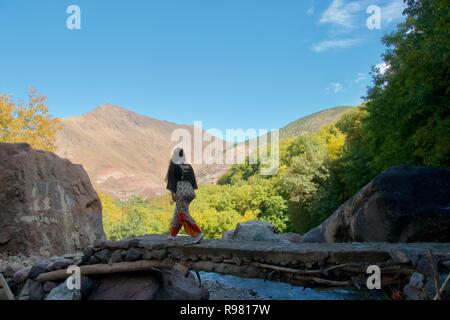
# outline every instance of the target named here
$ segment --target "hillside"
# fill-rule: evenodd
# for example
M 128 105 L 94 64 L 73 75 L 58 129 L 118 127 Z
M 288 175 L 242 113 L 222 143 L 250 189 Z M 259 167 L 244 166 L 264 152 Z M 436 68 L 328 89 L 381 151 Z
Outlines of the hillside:
M 341 107 L 336 107 L 318 112 L 305 117 L 299 119 L 295 121 L 280 129 L 280 138 L 282 139 L 291 138 L 297 136 L 302 133 L 310 133 L 317 132 L 322 126 L 336 122 L 342 115 L 353 108 L 349 106 L 343 106 Z
M 87 171 L 96 189 L 123 199 L 135 194 L 147 197 L 157 195 L 164 191 L 165 187 L 164 179 L 172 149 L 177 143 L 170 140 L 172 132 L 177 129 L 187 129 L 193 135 L 193 127 L 158 120 L 137 114 L 117 106 L 109 105 L 103 105 L 91 112 L 80 116 L 61 119 L 64 128 L 57 136 L 57 154 L 76 163 L 82 164 Z M 199 180 L 207 182 L 200 174 Z M 209 170 L 208 174 L 215 174 Z
M 151 197 L 161 194 L 165 189 L 164 179 L 171 152 L 176 143 L 170 140 L 172 132 L 177 129 L 187 129 L 193 137 L 193 126 L 180 125 L 143 116 L 120 107 L 111 105 L 103 105 L 84 115 L 62 119 L 63 130 L 57 135 L 57 154 L 76 163 L 82 164 L 88 173 L 96 189 L 122 199 L 126 199 L 133 195 L 140 195 L 146 197 Z M 320 112 L 300 119 L 281 129 L 281 138 L 291 137 L 304 132 L 315 132 L 323 125 L 336 121 L 350 107 L 339 107 Z M 214 183 L 229 169 L 230 165 L 207 164 L 194 166 L 197 174 L 197 180 L 203 184 Z

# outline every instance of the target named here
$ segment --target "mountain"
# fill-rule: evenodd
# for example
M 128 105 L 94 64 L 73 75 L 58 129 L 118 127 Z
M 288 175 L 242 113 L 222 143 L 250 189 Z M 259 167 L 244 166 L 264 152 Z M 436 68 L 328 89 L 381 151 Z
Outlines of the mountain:
M 342 115 L 355 107 L 346 106 L 336 107 L 318 112 L 305 117 L 299 119 L 280 129 L 280 138 L 283 139 L 291 138 L 299 135 L 302 133 L 310 133 L 317 132 L 322 126 L 333 123 L 340 119 Z
M 181 125 L 144 116 L 114 105 L 103 105 L 88 113 L 78 116 L 60 119 L 64 128 L 57 135 L 57 154 L 75 163 L 82 164 L 89 175 L 96 190 L 110 194 L 121 199 L 126 199 L 133 195 L 140 195 L 144 197 L 152 197 L 165 191 L 165 184 L 164 180 L 172 149 L 179 141 L 171 141 L 172 133 L 178 129 L 184 130 L 191 135 L 190 144 L 200 143 L 205 147 L 208 143 L 198 140 L 203 138 L 194 136 L 194 126 Z M 281 129 L 280 134 L 282 139 L 292 137 L 304 132 L 315 132 L 323 125 L 334 122 L 351 107 L 339 107 L 319 112 L 300 119 Z M 194 166 L 199 183 L 214 183 L 229 169 L 230 165 L 218 164 L 203 164 Z M 237 153 L 248 154 L 249 150 L 244 150 L 236 146 Z M 224 142 L 216 138 L 218 143 L 224 146 Z M 209 135 L 203 131 L 202 136 Z
M 172 149 L 179 141 L 171 141 L 171 136 L 175 129 L 186 129 L 192 136 L 191 143 L 194 143 L 193 127 L 159 120 L 140 115 L 117 106 L 109 105 L 104 105 L 97 108 L 92 112 L 79 116 L 61 119 L 63 128 L 57 137 L 57 154 L 76 163 L 82 164 L 88 173 L 96 189 L 113 195 L 124 200 L 132 195 L 140 195 L 146 197 L 154 196 L 163 192 L 165 188 L 164 180 Z M 198 178 L 200 182 L 208 182 L 209 176 L 205 177 L 200 173 Z M 214 176 L 210 169 L 206 175 Z M 216 170 L 227 170 L 218 166 Z M 199 167 L 194 166 L 195 169 L 200 171 Z

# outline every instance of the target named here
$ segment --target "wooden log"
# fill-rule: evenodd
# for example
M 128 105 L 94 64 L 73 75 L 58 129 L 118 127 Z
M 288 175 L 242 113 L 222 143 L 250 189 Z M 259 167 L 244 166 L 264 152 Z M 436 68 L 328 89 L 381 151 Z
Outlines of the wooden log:
M 165 268 L 172 267 L 173 263 L 169 261 L 147 260 L 140 260 L 142 261 L 128 262 L 123 262 L 108 264 L 104 264 L 86 265 L 80 266 L 80 271 L 82 276 L 97 275 L 130 272 L 146 271 L 151 270 L 157 268 Z M 40 274 L 35 280 L 39 282 L 52 281 L 63 280 L 70 276 L 66 269 L 62 269 L 60 270 L 53 271 L 46 273 Z
M 442 295 L 443 295 L 447 287 L 450 280 L 450 273 L 445 280 L 441 288 L 437 291 L 435 296 L 433 300 L 440 300 Z
M 350 264 L 343 264 L 327 267 L 329 268 L 314 270 L 306 270 L 296 269 L 278 266 L 267 264 L 255 262 L 250 264 L 253 266 L 260 267 L 262 268 L 269 269 L 276 271 L 291 273 L 298 274 L 326 274 L 330 271 L 342 268 L 347 266 Z
M 433 275 L 434 284 L 436 289 L 436 293 L 437 299 L 435 300 L 441 299 L 440 291 L 439 288 L 441 287 L 440 284 L 439 274 L 434 260 L 432 250 L 428 250 L 428 255 L 432 271 Z
M 0 273 L 0 288 L 3 288 L 3 290 L 5 293 L 8 300 L 15 300 L 15 298 L 10 289 L 8 284 L 7 284 L 6 280 L 3 275 L 3 274 Z
M 317 277 L 301 276 L 295 276 L 294 278 L 301 281 L 305 283 L 314 283 L 320 285 L 324 285 L 332 287 L 344 288 L 349 287 L 353 287 L 355 286 L 352 282 L 348 281 L 339 281 L 321 278 Z

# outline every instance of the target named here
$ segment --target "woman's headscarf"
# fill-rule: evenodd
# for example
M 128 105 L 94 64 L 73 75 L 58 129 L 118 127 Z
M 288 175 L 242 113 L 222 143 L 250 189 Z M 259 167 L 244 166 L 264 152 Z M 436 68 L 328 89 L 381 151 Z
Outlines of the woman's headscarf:
M 178 165 L 179 164 L 184 164 L 186 163 L 186 159 L 184 151 L 182 148 L 175 148 L 172 155 L 171 162 Z

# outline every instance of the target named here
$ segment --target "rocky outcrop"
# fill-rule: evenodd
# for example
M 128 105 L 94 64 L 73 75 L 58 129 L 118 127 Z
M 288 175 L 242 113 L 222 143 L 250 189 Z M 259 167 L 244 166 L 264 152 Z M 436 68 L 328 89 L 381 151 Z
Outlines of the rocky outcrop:
M 49 152 L 34 150 L 27 144 L 10 144 L 0 143 L 0 252 L 8 252 L 12 254 L 21 253 L 31 255 L 47 256 L 75 251 L 92 244 L 95 239 L 104 239 L 101 212 L 101 204 L 97 194 L 93 188 L 86 172 L 80 165 L 76 165 Z
M 402 166 L 389 169 L 378 176 L 353 197 L 345 203 L 329 218 L 322 224 L 304 235 L 304 242 L 327 242 L 331 243 L 340 242 L 450 242 L 450 172 L 446 170 L 427 167 L 414 167 Z
M 228 231 L 223 234 L 222 239 L 226 240 L 245 241 L 261 241 L 284 242 L 298 243 L 302 242 L 302 235 L 295 233 L 283 233 L 279 234 L 276 229 L 275 226 L 268 222 L 259 220 L 250 220 L 250 221 L 238 223 L 235 230 Z
M 223 239 L 227 240 L 246 241 L 273 241 L 278 242 L 283 241 L 272 224 L 268 222 L 257 220 L 250 220 L 250 221 L 239 223 L 237 224 L 236 229 L 225 233 Z

